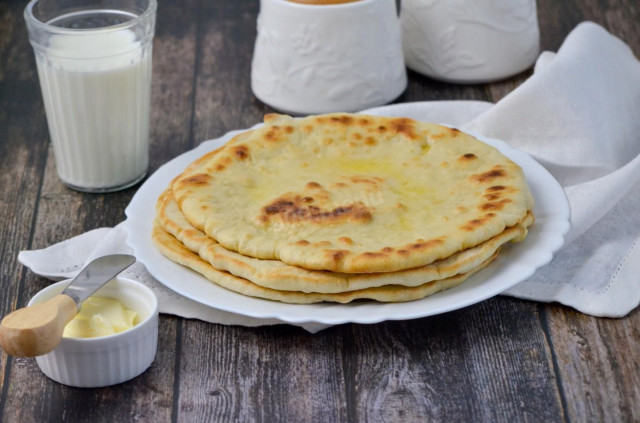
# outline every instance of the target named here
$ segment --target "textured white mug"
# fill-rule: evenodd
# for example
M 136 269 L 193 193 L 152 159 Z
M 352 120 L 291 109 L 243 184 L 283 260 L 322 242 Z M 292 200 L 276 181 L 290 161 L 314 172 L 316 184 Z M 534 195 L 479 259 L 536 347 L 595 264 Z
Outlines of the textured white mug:
M 407 79 L 403 56 L 400 25 L 395 0 L 363 0 L 339 4 L 304 4 L 283 0 L 261 0 L 261 6 L 257 27 L 257 36 L 252 63 L 251 84 L 253 92 L 258 99 L 278 110 L 293 114 L 309 114 L 344 111 L 351 112 L 388 103 L 400 95 L 406 87 Z
M 535 61 L 539 53 L 539 33 L 536 4 L 534 0 L 402 0 L 401 19 L 404 54 L 407 67 L 413 70 L 433 78 L 450 82 L 468 83 L 487 82 L 512 76 L 530 67 Z

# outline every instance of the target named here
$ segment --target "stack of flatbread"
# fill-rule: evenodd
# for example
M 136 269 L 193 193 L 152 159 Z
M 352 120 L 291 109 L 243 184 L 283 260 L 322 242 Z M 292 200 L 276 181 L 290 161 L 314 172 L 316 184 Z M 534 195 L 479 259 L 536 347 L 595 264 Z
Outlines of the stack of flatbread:
M 459 284 L 494 261 L 504 243 L 523 240 L 534 219 L 532 212 L 533 200 L 520 167 L 492 147 L 456 129 L 407 119 L 351 114 L 333 114 L 296 118 L 274 114 L 266 116 L 262 127 L 239 134 L 226 145 L 199 158 L 178 175 L 158 199 L 152 239 L 164 256 L 197 272 L 222 287 L 246 295 L 290 303 L 345 302 L 361 299 L 394 302 L 415 300 Z

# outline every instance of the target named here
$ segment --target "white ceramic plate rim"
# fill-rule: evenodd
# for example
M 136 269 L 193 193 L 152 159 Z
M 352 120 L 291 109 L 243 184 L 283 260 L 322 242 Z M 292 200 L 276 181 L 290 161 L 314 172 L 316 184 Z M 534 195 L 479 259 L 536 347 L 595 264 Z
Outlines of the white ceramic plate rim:
M 128 243 L 133 249 L 136 257 L 159 282 L 182 296 L 213 308 L 259 319 L 275 319 L 290 323 L 318 323 L 325 324 L 360 323 L 375 323 L 387 320 L 401 320 L 425 317 L 459 309 L 493 297 L 530 277 L 540 267 L 548 263 L 554 254 L 563 244 L 563 237 L 569 229 L 569 205 L 563 189 L 550 173 L 527 154 L 509 147 L 505 142 L 473 134 L 479 139 L 493 146 L 522 167 L 535 200 L 534 213 L 537 221 L 530 229 L 528 237 L 523 242 L 505 246 L 497 260 L 488 267 L 456 287 L 419 300 L 403 303 L 356 302 L 348 304 L 326 303 L 307 305 L 288 304 L 245 296 L 220 287 L 193 271 L 166 259 L 153 245 L 150 235 L 155 212 L 155 204 L 158 197 L 176 175 L 183 171 L 187 165 L 207 152 L 223 145 L 241 130 L 230 132 L 217 139 L 207 141 L 168 162 L 151 175 L 139 189 L 125 211 L 127 217 L 124 226 L 128 234 Z

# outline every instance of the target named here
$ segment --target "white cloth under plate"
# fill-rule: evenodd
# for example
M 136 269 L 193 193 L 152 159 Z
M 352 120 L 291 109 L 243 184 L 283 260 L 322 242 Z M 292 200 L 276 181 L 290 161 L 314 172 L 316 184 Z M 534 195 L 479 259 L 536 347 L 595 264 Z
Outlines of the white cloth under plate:
M 548 265 L 538 270 L 535 275 L 504 293 L 516 297 L 547 302 L 556 301 L 595 316 L 621 317 L 633 310 L 640 301 L 640 166 L 640 63 L 625 44 L 596 24 L 586 22 L 579 25 L 567 38 L 557 53 L 545 52 L 539 57 L 533 76 L 496 104 L 474 101 L 421 102 L 387 106 L 367 111 L 371 113 L 410 117 L 428 121 L 446 123 L 503 141 L 530 154 L 550 171 L 565 189 L 571 206 L 571 228 L 565 245 Z M 133 252 L 126 244 L 126 233 L 121 224 L 113 228 L 97 229 L 41 250 L 20 252 L 19 261 L 38 274 L 55 280 L 72 277 L 92 258 L 106 254 Z M 210 308 L 177 295 L 153 279 L 139 263 L 124 273 L 148 284 L 158 295 L 161 312 L 221 324 L 251 326 L 278 324 L 282 321 L 250 318 Z M 317 332 L 328 325 L 312 323 L 298 325 L 311 332 Z

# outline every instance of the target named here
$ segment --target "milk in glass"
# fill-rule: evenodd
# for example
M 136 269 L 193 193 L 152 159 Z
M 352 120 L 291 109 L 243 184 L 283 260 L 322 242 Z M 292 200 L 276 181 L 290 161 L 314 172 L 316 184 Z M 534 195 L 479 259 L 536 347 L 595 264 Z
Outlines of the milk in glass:
M 123 12 L 94 10 L 88 13 L 72 13 L 42 24 L 34 29 L 30 28 L 44 104 L 59 177 L 69 187 L 83 191 L 96 192 L 112 191 L 133 185 L 145 176 L 148 166 L 148 152 L 151 64 L 151 37 L 140 37 L 140 31 L 126 25 L 136 17 Z M 43 41 L 34 42 L 34 34 L 43 26 L 51 29 Z M 95 29 L 90 25 L 100 25 Z

